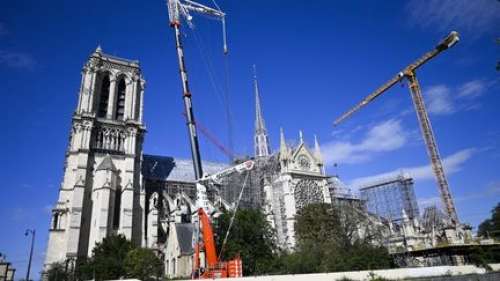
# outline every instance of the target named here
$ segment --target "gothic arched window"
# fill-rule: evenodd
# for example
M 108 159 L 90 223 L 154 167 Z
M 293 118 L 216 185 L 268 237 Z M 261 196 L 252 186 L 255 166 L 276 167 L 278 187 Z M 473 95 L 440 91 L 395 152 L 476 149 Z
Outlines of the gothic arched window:
M 121 203 L 121 199 L 122 195 L 121 188 L 118 187 L 115 192 L 114 212 L 113 221 L 113 229 L 117 230 L 118 228 L 119 230 L 120 223 Z
M 117 91 L 116 106 L 116 110 L 115 119 L 118 120 L 123 120 L 124 116 L 125 101 L 126 83 L 124 78 L 121 78 L 118 84 Z
M 107 114 L 108 104 L 109 100 L 110 86 L 110 80 L 108 75 L 106 75 L 102 80 L 101 85 L 99 101 L 98 113 L 98 117 L 103 118 L 105 118 Z
M 59 229 L 59 214 L 60 216 L 59 212 L 54 212 L 53 214 L 53 218 L 52 229 Z

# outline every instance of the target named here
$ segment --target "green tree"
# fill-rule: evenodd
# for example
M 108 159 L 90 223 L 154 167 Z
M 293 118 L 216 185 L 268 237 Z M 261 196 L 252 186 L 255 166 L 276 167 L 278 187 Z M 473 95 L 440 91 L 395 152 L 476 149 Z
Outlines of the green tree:
M 136 278 L 143 281 L 158 279 L 162 276 L 163 272 L 163 263 L 156 255 L 151 249 L 140 248 L 136 248 L 128 252 L 124 262 L 127 277 L 132 278 Z
M 491 214 L 492 212 L 491 218 L 489 218 L 485 220 L 479 225 L 478 230 L 478 234 L 479 236 L 495 238 L 496 239 L 500 239 L 500 203 L 499 203 L 492 209 Z
M 55 263 L 50 266 L 50 267 L 47 272 L 47 280 L 50 281 L 65 281 L 70 279 L 70 274 L 69 274 L 65 264 L 63 263 Z
M 353 207 L 345 206 L 341 208 L 335 208 L 328 204 L 311 204 L 303 208 L 296 216 L 296 227 L 297 245 L 296 252 L 290 255 L 288 259 L 287 269 L 288 273 L 303 273 L 356 270 L 366 270 L 393 267 L 392 260 L 386 249 L 380 244 L 381 233 L 375 225 L 369 223 L 368 218 L 363 213 Z M 363 235 L 359 235 L 360 230 Z
M 229 260 L 240 254 L 242 259 L 244 276 L 263 274 L 273 271 L 275 260 L 275 253 L 276 247 L 273 230 L 260 210 L 250 209 L 241 209 L 236 212 L 235 219 L 226 244 L 223 250 L 221 248 L 229 226 L 232 213 L 225 213 L 220 216 L 214 226 L 215 239 L 218 253 L 222 253 L 222 260 Z
M 96 244 L 92 252 L 92 257 L 89 259 L 83 259 L 79 260 L 77 265 L 78 267 L 77 273 L 80 280 L 92 279 L 99 280 L 108 280 L 119 279 L 127 275 L 125 264 L 125 259 L 130 251 L 134 248 L 131 242 L 122 235 L 114 235 L 104 238 L 102 242 Z

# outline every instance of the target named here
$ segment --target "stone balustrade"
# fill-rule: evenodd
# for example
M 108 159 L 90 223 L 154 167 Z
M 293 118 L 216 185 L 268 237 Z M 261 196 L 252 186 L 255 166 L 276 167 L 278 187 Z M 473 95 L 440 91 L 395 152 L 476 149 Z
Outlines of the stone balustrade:
M 122 128 L 111 126 L 101 126 L 96 128 L 95 138 L 93 144 L 93 149 L 100 150 L 108 152 L 117 153 L 125 153 L 125 144 L 127 137 L 126 131 Z

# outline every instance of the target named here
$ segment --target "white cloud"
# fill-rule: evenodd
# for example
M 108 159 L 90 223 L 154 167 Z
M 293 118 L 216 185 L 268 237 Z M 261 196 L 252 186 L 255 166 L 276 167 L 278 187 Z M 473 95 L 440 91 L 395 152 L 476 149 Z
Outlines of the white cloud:
M 427 1 L 413 0 L 408 3 L 406 7 L 412 21 L 423 28 L 436 29 L 441 32 L 447 31 L 455 29 L 461 31 L 469 32 L 473 36 L 477 36 L 489 31 L 495 31 L 500 23 L 500 6 L 498 1 L 490 0 L 431 0 Z
M 477 110 L 482 107 L 478 99 L 480 97 L 497 82 L 494 80 L 491 81 L 476 79 L 464 83 L 456 87 L 451 87 L 441 84 L 432 86 L 428 88 L 424 89 L 423 93 L 425 100 L 428 112 L 434 115 L 447 115 L 461 111 Z
M 376 153 L 396 150 L 403 146 L 407 140 L 407 134 L 401 126 L 401 120 L 390 119 L 375 126 L 366 133 L 364 140 L 358 143 L 355 143 L 347 141 L 335 141 L 321 145 L 326 164 L 341 163 L 358 163 L 368 161 Z
M 433 86 L 428 89 L 424 93 L 426 97 L 427 107 L 428 112 L 432 114 L 440 115 L 449 114 L 455 112 L 455 106 L 450 94 L 450 90 L 447 86 L 443 85 L 436 85 L 438 86 Z
M 474 80 L 466 83 L 461 86 L 458 90 L 458 97 L 465 98 L 476 98 L 482 95 L 487 88 L 487 84 L 484 81 L 480 80 Z
M 1 50 L 0 51 L 0 65 L 5 65 L 12 68 L 32 70 L 35 66 L 35 60 L 31 57 L 33 56 L 23 53 L 16 52 L 12 52 Z
M 376 175 L 358 178 L 350 181 L 349 186 L 356 188 L 374 182 L 394 177 L 402 173 L 402 172 L 407 173 L 416 181 L 419 180 L 426 180 L 435 178 L 430 164 L 426 165 L 411 167 L 407 167 L 383 173 Z M 464 163 L 472 157 L 477 150 L 474 148 L 467 148 L 459 151 L 443 159 L 443 164 L 445 171 L 447 175 L 457 172 L 461 170 Z
M 487 197 L 493 197 L 493 198 L 497 197 L 500 192 L 500 181 L 494 181 L 496 182 L 491 182 L 485 186 L 487 187 L 481 190 L 482 191 L 477 191 L 460 196 L 455 198 L 455 202 L 463 202 L 471 200 L 479 199 Z

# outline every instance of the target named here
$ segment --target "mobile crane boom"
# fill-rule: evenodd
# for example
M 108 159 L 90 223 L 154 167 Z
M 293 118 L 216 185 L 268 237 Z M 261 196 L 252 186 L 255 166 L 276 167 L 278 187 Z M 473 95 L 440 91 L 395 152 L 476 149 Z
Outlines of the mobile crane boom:
M 194 12 L 221 19 L 223 26 L 223 30 L 225 33 L 225 14 L 220 11 L 189 0 L 168 0 L 167 3 L 170 25 L 174 30 L 179 68 L 183 91 L 183 99 L 186 116 L 186 120 L 190 142 L 195 179 L 197 180 L 202 177 L 203 173 L 199 147 L 199 143 L 192 106 L 192 95 L 190 91 L 187 72 L 185 64 L 183 45 L 182 45 L 180 28 L 181 22 L 181 16 L 185 17 L 189 26 L 191 26 L 192 17 L 189 12 Z M 224 48 L 224 52 L 227 53 L 226 37 L 224 32 L 223 40 Z

